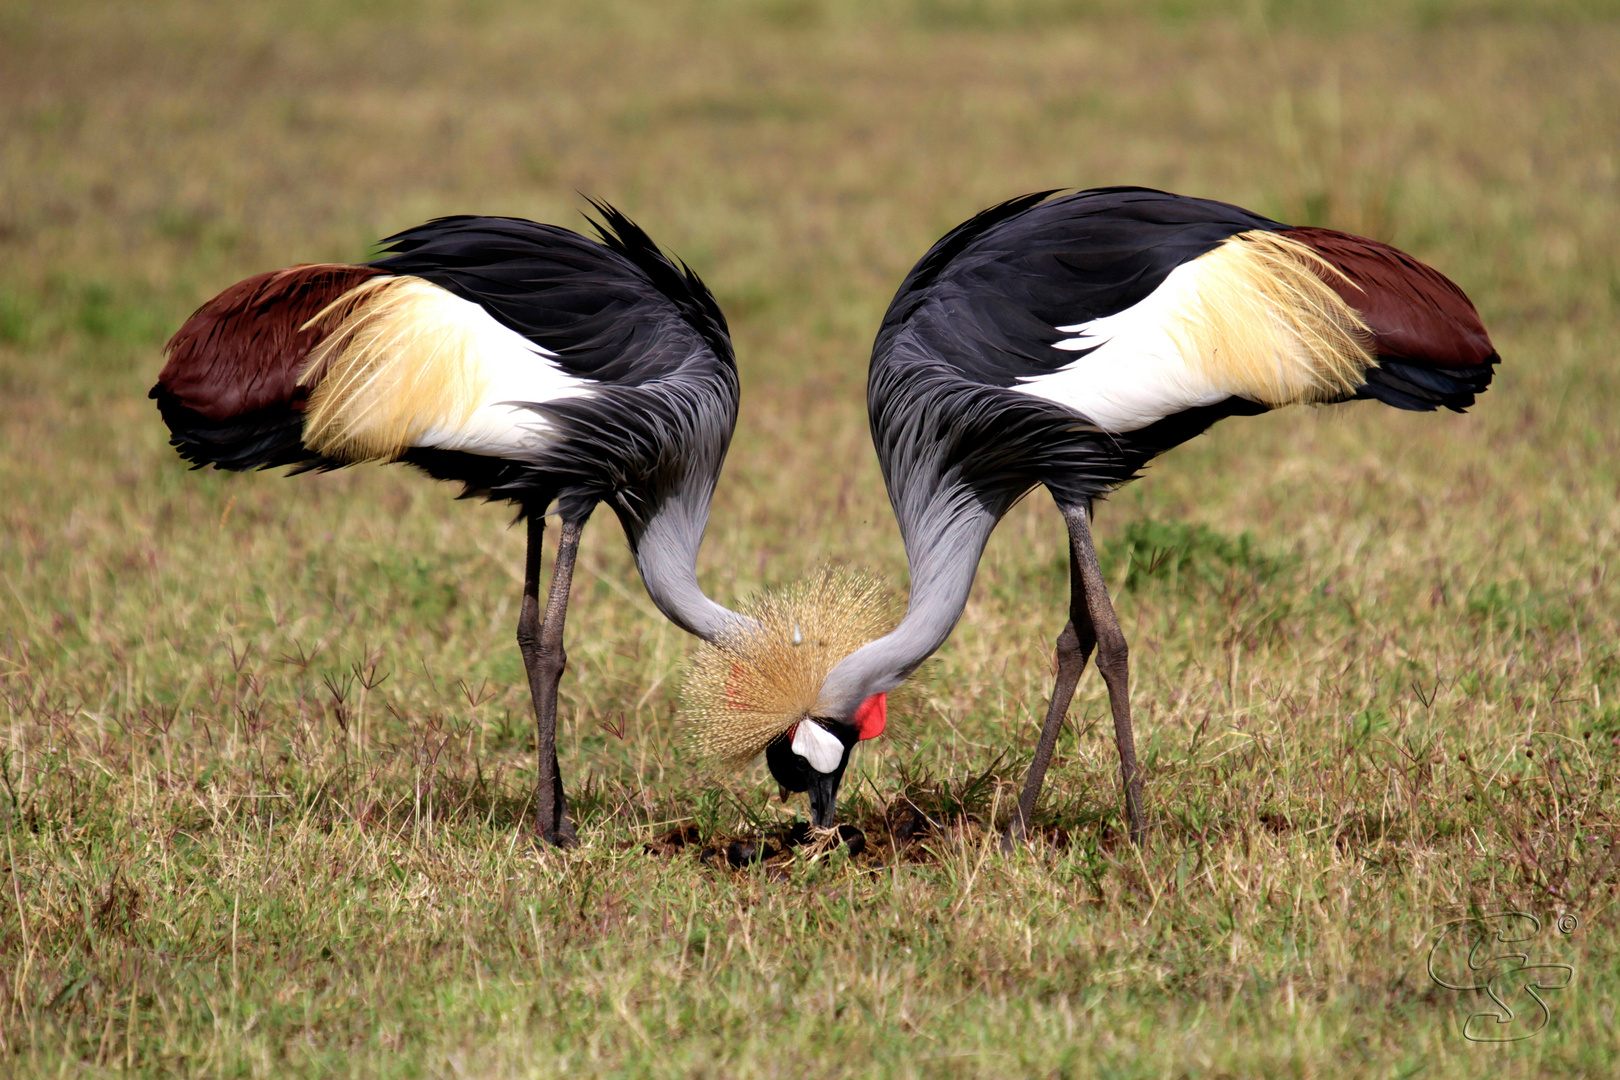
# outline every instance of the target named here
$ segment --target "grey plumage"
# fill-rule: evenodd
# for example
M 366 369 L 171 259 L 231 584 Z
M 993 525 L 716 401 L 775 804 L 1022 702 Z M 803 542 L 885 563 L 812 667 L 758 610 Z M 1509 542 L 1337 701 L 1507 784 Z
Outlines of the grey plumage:
M 1130 479 L 1152 456 L 1197 434 L 1224 416 L 1263 410 L 1239 398 L 1187 412 L 1129 434 L 1105 434 L 1069 408 L 1010 389 L 1018 377 L 1049 372 L 1075 358 L 1051 347 L 1065 336 L 1055 327 L 1133 303 L 1157 286 L 1179 258 L 1202 253 L 1239 229 L 1267 223 L 1234 207 L 1134 189 L 1047 199 L 1051 192 L 1034 193 L 991 208 L 946 235 L 914 268 L 896 293 L 874 344 L 867 388 L 870 430 L 907 555 L 912 580 L 909 613 L 894 633 L 853 654 L 830 674 L 822 700 L 831 715 L 847 715 L 867 694 L 893 689 L 948 638 L 965 607 L 981 553 L 995 524 L 1032 487 L 1045 483 L 1062 504 L 1084 503 Z M 1077 242 L 1100 214 L 1125 207 L 1128 226 L 1144 215 L 1169 213 L 1180 242 L 1148 251 L 1114 236 L 1123 226 L 1101 218 L 1109 239 L 1094 262 L 1113 273 L 1075 271 Z M 1083 282 L 1078 294 L 1063 285 L 1077 276 Z
M 604 501 L 621 520 L 649 594 L 662 613 L 687 631 L 709 639 L 740 618 L 702 595 L 694 569 L 714 490 L 736 422 L 739 392 L 735 361 L 723 315 L 695 273 L 668 260 L 639 228 L 608 205 L 596 204 L 605 219 L 600 247 L 566 230 L 510 219 L 442 219 L 386 241 L 399 252 L 373 264 L 383 270 L 420 276 L 480 304 L 496 318 L 552 352 L 568 373 L 590 380 L 590 395 L 524 404 L 549 421 L 559 435 L 524 457 L 483 458 L 431 450 L 411 450 L 404 458 L 436 476 L 462 481 L 470 495 L 515 501 L 524 515 L 553 506 L 563 521 L 582 521 Z
M 972 500 L 956 499 L 954 512 L 942 501 L 938 513 L 928 512 L 907 537 L 908 560 L 912 569 L 907 612 L 893 632 L 862 647 L 838 664 L 825 679 L 814 712 L 816 716 L 847 719 L 867 697 L 895 689 L 950 636 L 964 609 L 985 544 L 998 519 Z

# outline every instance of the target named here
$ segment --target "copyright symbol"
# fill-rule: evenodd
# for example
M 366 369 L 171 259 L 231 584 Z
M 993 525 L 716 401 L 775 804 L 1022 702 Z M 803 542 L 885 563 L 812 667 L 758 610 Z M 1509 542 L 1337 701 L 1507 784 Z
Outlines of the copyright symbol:
M 1559 932 L 1566 936 L 1572 933 L 1578 927 L 1579 923 L 1578 917 L 1573 913 L 1566 913 L 1558 918 L 1556 925 Z

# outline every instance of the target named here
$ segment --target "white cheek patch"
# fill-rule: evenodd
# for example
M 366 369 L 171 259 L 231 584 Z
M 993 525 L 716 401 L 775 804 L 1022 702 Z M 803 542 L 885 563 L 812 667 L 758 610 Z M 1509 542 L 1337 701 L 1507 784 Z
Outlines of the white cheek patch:
M 812 768 L 821 773 L 833 773 L 843 759 L 845 748 L 840 740 L 814 721 L 804 720 L 797 725 L 791 744 L 792 750 L 807 760 Z

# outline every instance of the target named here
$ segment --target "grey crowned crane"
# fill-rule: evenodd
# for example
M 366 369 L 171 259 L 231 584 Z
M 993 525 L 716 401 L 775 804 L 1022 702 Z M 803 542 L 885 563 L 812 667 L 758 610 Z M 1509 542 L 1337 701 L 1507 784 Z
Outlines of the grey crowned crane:
M 386 256 L 366 265 L 303 265 L 242 280 L 202 306 L 167 343 L 167 362 L 152 392 L 182 458 L 236 471 L 287 465 L 296 473 L 371 461 L 408 463 L 437 478 L 461 482 L 465 494 L 512 501 L 528 526 L 524 589 L 517 633 L 536 714 L 538 750 L 537 831 L 552 844 L 571 845 L 575 835 L 556 755 L 557 686 L 566 662 L 562 635 L 581 528 L 599 502 L 609 504 L 621 520 L 648 593 L 661 612 L 688 633 L 713 639 L 739 618 L 703 594 L 694 571 L 712 496 L 736 421 L 740 388 L 726 323 L 710 292 L 690 269 L 667 258 L 640 228 L 608 205 L 597 203 L 599 243 L 566 229 L 513 218 L 459 216 L 437 219 L 384 240 Z M 544 617 L 538 596 L 545 514 L 554 504 L 562 523 Z
M 1091 532 L 1092 502 L 1135 477 L 1150 460 L 1229 416 L 1258 414 L 1284 405 L 1371 399 L 1405 410 L 1465 409 L 1489 385 L 1498 357 L 1468 297 L 1443 275 L 1386 244 L 1320 228 L 1290 227 L 1227 204 L 1139 188 L 1111 188 L 1064 194 L 1037 192 L 991 207 L 948 233 L 910 271 L 889 308 L 875 342 L 867 390 L 871 432 L 908 557 L 909 608 L 895 629 L 830 662 L 801 713 L 780 715 L 767 760 L 783 787 L 809 791 L 816 825 L 831 825 L 839 779 L 854 743 L 881 728 L 885 696 L 946 641 L 963 612 L 985 543 L 1000 518 L 1031 488 L 1044 484 L 1064 515 L 1070 538 L 1070 620 L 1056 640 L 1056 680 L 1040 739 L 1005 841 L 1010 848 L 1023 837 L 1079 675 L 1093 648 L 1109 693 L 1131 837 L 1141 844 L 1145 831 L 1127 685 L 1127 646 L 1099 569 Z M 733 711 L 755 707 L 745 693 Z

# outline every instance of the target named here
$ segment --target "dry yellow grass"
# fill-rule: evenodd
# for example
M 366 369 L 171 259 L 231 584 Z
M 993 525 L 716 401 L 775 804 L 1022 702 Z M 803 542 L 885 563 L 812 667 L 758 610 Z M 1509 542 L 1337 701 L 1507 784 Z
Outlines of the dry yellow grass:
M 1615 1046 L 1615 767 L 1620 758 L 1620 424 L 1620 154 L 1620 23 L 1606 0 L 1160 3 L 976 0 L 314 4 L 94 4 L 0 5 L 0 773 L 0 1069 L 11 1075 L 621 1075 L 1608 1076 Z M 1088 673 L 1048 782 L 1031 855 L 1000 860 L 991 833 L 1034 740 L 1067 591 L 1062 528 L 1043 496 L 1028 500 L 997 529 L 961 628 L 920 677 L 904 730 L 863 745 L 843 789 L 873 843 L 868 855 L 733 873 L 700 850 L 787 819 L 758 771 L 720 788 L 696 783 L 674 714 L 686 639 L 651 610 L 610 514 L 586 531 L 570 623 L 561 744 L 586 843 L 574 853 L 535 852 L 515 830 L 531 783 L 528 708 L 514 644 L 522 545 L 501 508 L 470 506 L 400 467 L 297 478 L 186 472 L 145 396 L 165 337 L 199 302 L 241 276 L 297 262 L 358 260 L 377 238 L 437 214 L 486 211 L 579 225 L 577 190 L 614 201 L 707 279 L 733 322 L 744 409 L 699 569 L 708 591 L 727 602 L 835 559 L 901 582 L 905 565 L 867 439 L 861 400 L 867 349 L 892 289 L 937 235 L 983 206 L 1028 190 L 1109 183 L 1149 184 L 1387 239 L 1437 266 L 1471 293 L 1506 360 L 1496 384 L 1469 416 L 1413 416 L 1367 405 L 1231 421 L 1171 455 L 1102 509 L 1098 525 L 1127 633 L 1153 837 L 1140 855 L 1118 842 L 1115 764 L 1100 681 Z M 1436 986 L 1425 966 L 1439 924 L 1505 908 L 1543 918 L 1529 955 L 1574 970 L 1534 1038 L 1490 1048 L 1462 1038 L 1484 996 Z M 895 853 L 916 805 L 940 824 Z

